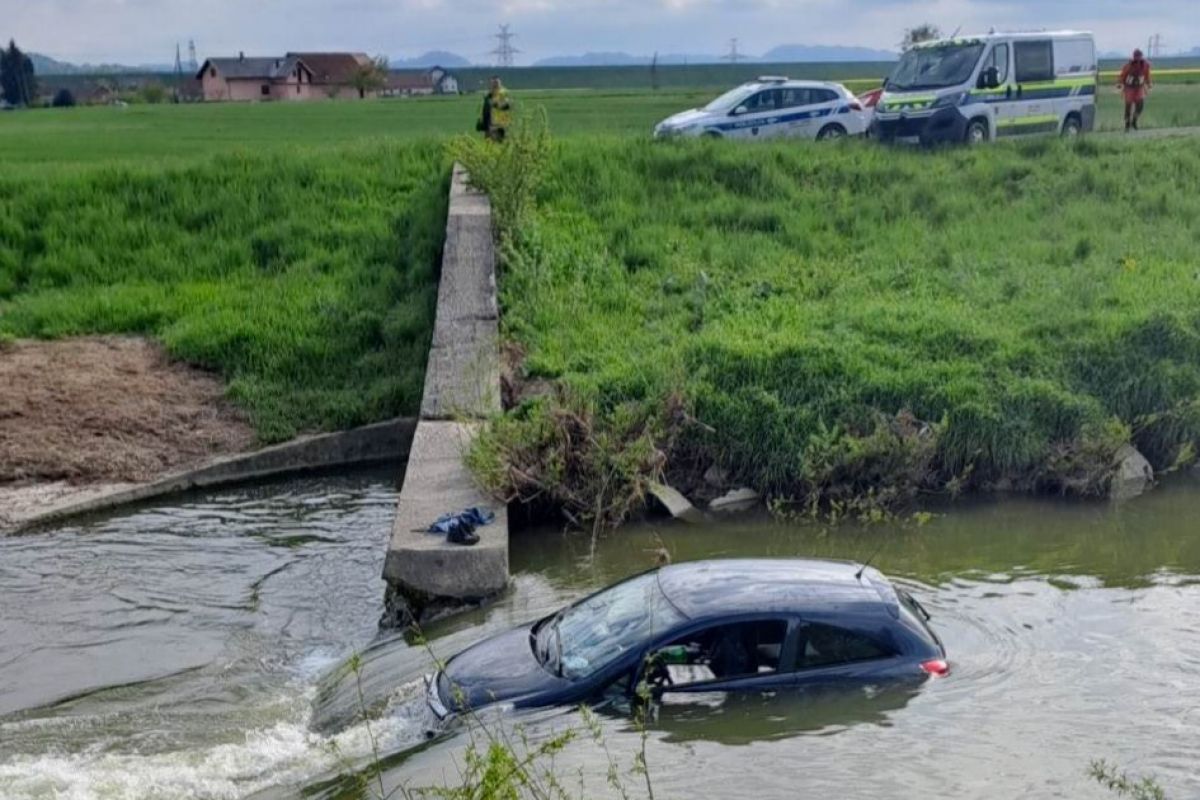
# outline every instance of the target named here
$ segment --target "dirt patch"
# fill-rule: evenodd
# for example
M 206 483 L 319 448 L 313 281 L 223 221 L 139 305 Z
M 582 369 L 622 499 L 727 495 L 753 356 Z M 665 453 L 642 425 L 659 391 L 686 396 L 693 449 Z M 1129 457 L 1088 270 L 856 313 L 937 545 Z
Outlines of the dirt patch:
M 254 432 L 243 415 L 224 399 L 224 385 L 210 373 L 170 360 L 161 347 L 143 339 L 121 337 L 90 337 L 48 342 L 20 341 L 0 347 L 0 486 L 59 480 L 74 484 L 148 481 L 172 470 L 183 469 L 217 456 L 248 450 L 255 442 Z

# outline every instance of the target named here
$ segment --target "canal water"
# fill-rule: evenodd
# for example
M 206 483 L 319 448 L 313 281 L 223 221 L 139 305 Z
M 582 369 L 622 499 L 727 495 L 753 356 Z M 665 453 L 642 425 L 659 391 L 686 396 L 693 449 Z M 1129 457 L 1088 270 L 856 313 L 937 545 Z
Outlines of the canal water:
M 368 473 L 206 493 L 25 536 L 0 538 L 0 798 L 366 798 L 350 775 L 380 753 L 384 787 L 437 785 L 457 776 L 470 735 L 453 730 L 426 741 L 431 721 L 419 698 L 420 678 L 435 657 L 445 657 L 485 634 L 537 617 L 581 594 L 648 566 L 661 546 L 676 560 L 754 555 L 867 558 L 914 593 L 929 610 L 949 652 L 953 674 L 914 690 L 825 691 L 663 708 L 648 730 L 647 757 L 657 798 L 929 798 L 1099 798 L 1108 796 L 1085 775 L 1091 759 L 1105 758 L 1134 773 L 1155 775 L 1173 799 L 1200 796 L 1200 481 L 1181 478 L 1126 506 L 1015 498 L 954 504 L 928 521 L 841 528 L 740 519 L 705 526 L 639 525 L 599 541 L 551 530 L 513 534 L 514 588 L 502 602 L 427 628 L 428 647 L 378 633 L 384 587 L 378 578 L 396 497 L 394 474 Z M 608 796 L 609 755 L 582 736 L 558 756 L 558 769 L 591 797 Z M 489 723 L 539 741 L 581 724 L 577 710 L 561 710 L 503 715 Z M 626 715 L 608 710 L 599 716 L 609 754 L 624 775 L 642 739 Z M 346 668 L 354 653 L 361 654 L 361 670 Z M 642 779 L 625 775 L 633 797 Z

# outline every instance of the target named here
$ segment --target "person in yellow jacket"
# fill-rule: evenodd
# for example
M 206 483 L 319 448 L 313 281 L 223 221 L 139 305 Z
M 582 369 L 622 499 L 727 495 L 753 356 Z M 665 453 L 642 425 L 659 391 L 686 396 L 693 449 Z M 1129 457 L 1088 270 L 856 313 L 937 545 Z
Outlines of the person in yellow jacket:
M 485 134 L 488 139 L 498 142 L 504 141 L 512 119 L 512 104 L 509 98 L 507 91 L 503 86 L 499 77 L 493 76 L 490 82 L 490 90 L 484 99 L 481 118 L 477 125 L 477 129 Z

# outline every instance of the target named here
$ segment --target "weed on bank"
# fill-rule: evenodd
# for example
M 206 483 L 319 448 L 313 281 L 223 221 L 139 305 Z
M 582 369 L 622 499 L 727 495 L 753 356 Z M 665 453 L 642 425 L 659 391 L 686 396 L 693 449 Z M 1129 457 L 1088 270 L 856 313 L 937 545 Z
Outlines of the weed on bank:
M 1006 486 L 1029 490 L 1097 494 L 1105 491 L 1119 446 L 1131 441 L 1161 470 L 1189 461 L 1200 438 L 1200 200 L 1200 146 L 1190 140 L 1151 142 L 1039 140 L 977 149 L 919 152 L 854 143 L 831 147 L 790 142 L 754 146 L 698 141 L 658 143 L 596 138 L 556 143 L 531 217 L 515 234 L 501 284 L 504 329 L 517 356 L 515 405 L 473 454 L 475 469 L 493 489 L 512 497 L 552 498 L 580 517 L 630 507 L 604 497 L 638 492 L 664 474 L 687 489 L 712 465 L 728 472 L 730 480 L 814 510 L 885 507 L 918 494 Z

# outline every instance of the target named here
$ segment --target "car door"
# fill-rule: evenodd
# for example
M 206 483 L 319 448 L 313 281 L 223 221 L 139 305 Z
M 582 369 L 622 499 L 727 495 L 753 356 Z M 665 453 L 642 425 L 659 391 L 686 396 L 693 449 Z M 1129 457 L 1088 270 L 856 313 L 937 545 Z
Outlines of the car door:
M 814 101 L 812 90 L 805 87 L 785 87 L 780 89 L 780 111 L 781 121 L 777 128 L 776 136 L 782 138 L 811 138 L 816 136 L 812 129 L 812 108 Z
M 795 620 L 779 616 L 767 615 L 703 625 L 651 648 L 645 655 L 637 683 L 640 691 L 649 691 L 663 703 L 674 704 L 698 702 L 707 704 L 729 692 L 765 691 L 790 684 L 794 655 Z
M 997 135 L 1006 135 L 1013 129 L 1020 105 L 1017 99 L 1011 66 L 1011 48 L 1009 42 L 999 42 L 994 44 L 989 52 L 985 55 L 974 95 L 986 103 L 992 117 L 992 126 Z
M 1056 129 L 1058 121 L 1054 98 L 1055 76 L 1053 46 L 1050 38 L 1024 41 L 1014 41 L 1013 46 L 1014 76 L 1017 100 L 1014 104 L 1014 116 L 1007 132 L 1012 135 L 1035 133 Z
M 733 119 L 731 123 L 732 128 L 725 134 L 730 137 L 749 139 L 770 138 L 778 132 L 775 127 L 779 122 L 779 88 L 770 88 L 755 93 L 731 112 Z
M 800 686 L 844 682 L 865 682 L 904 675 L 904 663 L 882 637 L 875 637 L 842 626 L 820 622 L 802 621 L 797 625 L 793 683 Z

